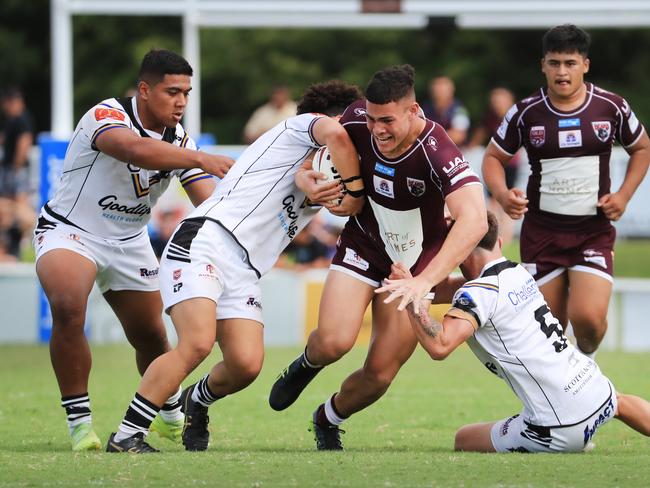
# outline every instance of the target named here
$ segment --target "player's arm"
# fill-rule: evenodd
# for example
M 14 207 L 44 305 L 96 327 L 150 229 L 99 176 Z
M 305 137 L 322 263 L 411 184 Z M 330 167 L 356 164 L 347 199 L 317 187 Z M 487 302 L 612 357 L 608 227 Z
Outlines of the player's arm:
M 650 163 L 650 139 L 645 131 L 639 139 L 633 146 L 626 148 L 626 150 L 630 156 L 624 180 L 621 186 L 617 192 L 604 195 L 599 199 L 598 206 L 602 208 L 605 215 L 609 220 L 616 221 L 620 219 L 624 212 L 629 201 L 644 178 L 648 170 Z
M 482 167 L 483 180 L 488 188 L 490 192 L 509 216 L 514 219 L 520 219 L 526 213 L 528 201 L 524 192 L 520 189 L 516 188 L 508 189 L 506 185 L 505 172 L 505 167 L 509 162 L 512 157 L 501 150 L 491 141 L 488 145 L 483 156 Z
M 216 180 L 210 176 L 206 178 L 202 178 L 183 186 L 185 191 L 195 208 L 212 195 L 216 185 Z
M 429 292 L 431 288 L 445 279 L 470 253 L 487 232 L 486 212 L 482 185 L 474 184 L 461 187 L 448 195 L 445 200 L 452 217 L 455 221 L 440 250 L 419 275 L 411 278 L 399 280 L 386 280 L 386 285 L 377 289 L 375 293 L 391 292 L 384 302 L 389 303 L 401 296 L 401 301 L 398 306 L 398 310 L 404 310 L 409 303 L 413 302 L 417 313 L 420 300 Z
M 332 200 L 340 198 L 343 196 L 341 183 L 337 181 L 327 183 L 323 181 L 327 179 L 326 175 L 320 172 L 313 170 L 313 161 L 314 151 L 305 161 L 298 170 L 294 178 L 296 185 L 306 196 L 310 204 L 322 205 L 328 208 L 333 206 Z
M 429 316 L 428 311 L 428 299 L 420 305 L 418 312 L 414 311 L 413 302 L 407 308 L 412 327 L 417 338 L 422 347 L 426 350 L 430 357 L 435 360 L 443 360 L 460 345 L 473 335 L 475 330 L 472 324 L 466 319 L 454 317 L 448 315 L 444 317 L 443 321 L 439 322 Z
M 358 154 L 347 132 L 339 122 L 329 117 L 321 117 L 315 122 L 312 130 L 313 136 L 318 143 L 328 147 L 333 162 L 347 191 L 340 206 L 333 208 L 331 212 L 340 215 L 354 215 L 361 211 L 364 203 L 364 185 L 360 173 L 360 166 Z
M 102 152 L 124 162 L 133 164 L 144 169 L 165 170 L 197 168 L 201 168 L 207 173 L 223 178 L 234 162 L 234 160 L 226 156 L 209 154 L 201 151 L 196 151 L 180 147 L 150 138 L 140 137 L 125 126 L 122 128 L 115 128 L 111 130 L 107 130 L 97 136 L 94 141 L 95 146 Z

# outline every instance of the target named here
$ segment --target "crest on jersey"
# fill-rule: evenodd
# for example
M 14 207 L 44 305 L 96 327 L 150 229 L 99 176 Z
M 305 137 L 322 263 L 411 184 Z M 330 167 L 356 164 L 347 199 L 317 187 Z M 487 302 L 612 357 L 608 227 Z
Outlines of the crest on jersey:
M 535 147 L 541 147 L 545 142 L 545 126 L 534 126 L 530 128 L 529 137 L 530 143 Z
M 173 280 L 175 281 L 179 279 L 181 279 L 180 278 L 182 274 L 182 270 L 181 269 L 177 269 L 173 271 Z
M 366 114 L 366 109 L 358 107 L 354 109 L 354 114 L 357 116 L 365 116 Z
M 419 197 L 423 195 L 425 191 L 425 183 L 423 180 L 407 177 L 407 186 L 410 193 L 415 196 Z
M 595 134 L 598 139 L 602 142 L 606 142 L 609 140 L 611 132 L 611 123 L 608 121 L 595 121 L 591 123 Z
M 427 140 L 427 145 L 433 149 L 435 151 L 437 151 L 438 147 L 438 142 L 436 138 L 432 136 L 429 136 Z
M 119 110 L 114 108 L 103 107 L 101 108 L 95 108 L 95 117 L 97 121 L 105 119 L 111 119 L 115 120 L 124 121 L 125 119 L 125 114 Z

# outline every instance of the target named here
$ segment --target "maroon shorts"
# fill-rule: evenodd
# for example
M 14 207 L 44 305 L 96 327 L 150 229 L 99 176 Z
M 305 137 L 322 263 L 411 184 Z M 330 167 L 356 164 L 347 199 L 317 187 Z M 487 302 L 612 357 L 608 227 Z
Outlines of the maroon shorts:
M 613 250 L 616 234 L 615 228 L 610 225 L 597 232 L 578 232 L 556 231 L 532 222 L 528 219 L 524 219 L 521 231 L 520 242 L 520 249 L 522 264 L 534 277 L 540 286 L 558 276 L 566 269 L 590 272 L 612 281 L 613 271 Z
M 374 287 L 380 287 L 384 279 L 388 278 L 391 272 L 392 260 L 384 250 L 368 236 L 348 223 L 339 237 L 336 253 L 331 262 L 330 269 L 342 272 L 351 276 Z M 425 298 L 433 299 L 435 292 L 435 286 Z

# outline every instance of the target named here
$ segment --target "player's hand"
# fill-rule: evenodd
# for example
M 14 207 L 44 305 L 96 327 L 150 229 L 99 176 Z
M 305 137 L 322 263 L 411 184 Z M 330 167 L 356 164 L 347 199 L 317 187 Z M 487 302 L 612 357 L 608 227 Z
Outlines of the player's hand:
M 604 195 L 598 200 L 597 207 L 601 208 L 608 219 L 612 221 L 616 221 L 620 219 L 625 211 L 627 204 L 629 200 L 617 192 Z
M 384 280 L 384 286 L 376 289 L 375 293 L 382 293 L 386 292 L 390 293 L 388 297 L 384 299 L 384 303 L 388 304 L 401 297 L 403 297 L 397 307 L 399 311 L 404 311 L 409 303 L 413 303 L 413 310 L 415 314 L 419 313 L 421 303 L 424 298 L 430 291 L 433 285 L 421 276 L 397 280 L 389 279 Z
M 329 203 L 333 200 L 337 200 L 343 196 L 342 185 L 339 181 L 335 181 L 327 183 L 323 182 L 328 178 L 324 174 L 311 169 L 304 169 L 304 167 L 299 169 L 294 178 L 296 185 L 307 197 L 311 203 L 326 206 L 335 206 Z
M 528 210 L 527 206 L 529 201 L 523 191 L 517 188 L 513 188 L 502 193 L 495 197 L 504 210 L 512 219 L 517 220 L 523 217 L 523 216 Z
M 223 178 L 235 161 L 231 158 L 223 155 L 217 155 L 201 152 L 201 157 L 200 168 L 207 173 L 218 177 Z
M 345 194 L 340 204 L 338 205 L 324 205 L 332 214 L 343 217 L 356 215 L 361 212 L 362 209 L 365 202 L 365 197 L 359 197 L 355 198 L 347 194 Z

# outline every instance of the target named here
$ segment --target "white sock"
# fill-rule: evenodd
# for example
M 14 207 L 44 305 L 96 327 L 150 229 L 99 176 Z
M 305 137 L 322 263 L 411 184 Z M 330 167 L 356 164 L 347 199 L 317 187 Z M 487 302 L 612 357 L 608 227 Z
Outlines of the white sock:
M 184 420 L 184 416 L 181 410 L 180 396 L 182 391 L 180 387 L 179 387 L 178 391 L 169 398 L 165 403 L 159 413 L 161 417 L 166 423 L 170 423 Z
M 345 419 L 338 416 L 332 404 L 332 400 L 335 396 L 331 396 L 325 404 L 325 414 L 328 421 L 332 424 L 337 426 L 342 424 Z

